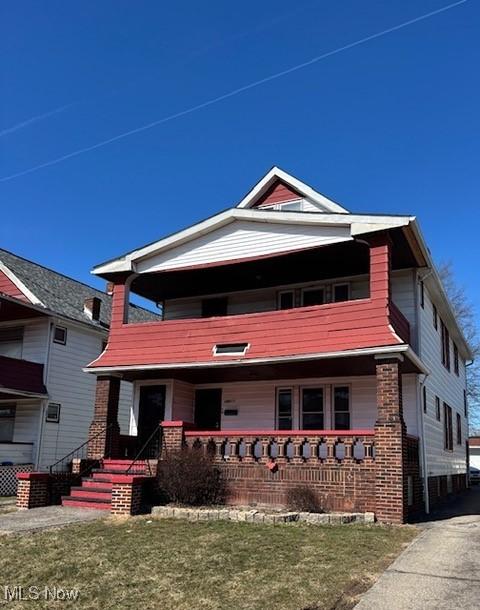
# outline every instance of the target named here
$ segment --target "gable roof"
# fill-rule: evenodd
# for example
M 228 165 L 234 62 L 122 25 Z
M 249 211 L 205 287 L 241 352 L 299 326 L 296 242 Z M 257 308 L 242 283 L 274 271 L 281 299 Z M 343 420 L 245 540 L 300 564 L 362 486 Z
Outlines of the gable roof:
M 313 205 L 313 209 L 318 212 L 335 213 L 350 213 L 347 209 L 341 206 L 312 188 L 303 182 L 279 168 L 274 166 L 247 194 L 236 207 L 239 208 L 253 208 L 270 203 L 292 201 L 300 199 L 304 199 Z
M 0 269 L 17 287 L 33 305 L 44 307 L 54 314 L 100 328 L 105 328 L 109 326 L 111 311 L 111 296 L 88 285 L 7 251 L 0 248 Z M 136 305 L 130 304 L 129 319 L 135 322 L 154 321 L 159 319 L 158 315 Z M 100 320 L 92 320 L 84 312 L 84 303 L 86 298 L 97 297 L 101 300 Z

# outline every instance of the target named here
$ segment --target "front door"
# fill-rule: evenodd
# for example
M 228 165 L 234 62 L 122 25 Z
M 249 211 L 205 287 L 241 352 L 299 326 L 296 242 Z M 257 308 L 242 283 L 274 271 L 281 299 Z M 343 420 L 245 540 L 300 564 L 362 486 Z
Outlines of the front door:
M 221 420 L 222 390 L 218 388 L 213 389 L 205 389 L 197 390 L 195 394 L 195 424 L 198 429 L 203 430 L 220 430 Z
M 137 432 L 138 442 L 138 449 L 140 449 L 158 427 L 161 421 L 163 421 L 165 412 L 165 385 L 149 385 L 140 387 L 139 407 Z

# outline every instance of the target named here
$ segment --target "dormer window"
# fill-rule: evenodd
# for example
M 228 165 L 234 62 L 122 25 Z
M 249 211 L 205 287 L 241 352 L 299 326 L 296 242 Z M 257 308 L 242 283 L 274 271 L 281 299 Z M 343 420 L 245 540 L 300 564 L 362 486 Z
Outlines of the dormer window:
M 290 309 L 294 307 L 294 290 L 289 290 L 287 291 L 282 291 L 278 293 L 277 300 L 277 308 L 281 310 Z
M 219 344 L 215 345 L 213 350 L 214 356 L 230 356 L 234 355 L 237 356 L 245 354 L 249 347 L 249 343 L 238 343 L 236 344 Z

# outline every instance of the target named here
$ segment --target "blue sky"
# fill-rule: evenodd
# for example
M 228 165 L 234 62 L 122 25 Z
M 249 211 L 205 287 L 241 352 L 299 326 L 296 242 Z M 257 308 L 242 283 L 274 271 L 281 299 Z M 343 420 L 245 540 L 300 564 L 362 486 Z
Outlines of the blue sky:
M 478 229 L 480 104 L 478 31 L 480 23 L 480 4 L 473 0 L 331 56 L 309 66 L 196 111 L 39 170 L 10 179 L 5 178 L 185 110 L 316 57 L 448 5 L 448 0 L 375 0 L 263 1 L 184 3 L 118 1 L 45 2 L 5 0 L 0 7 L 0 196 L 1 207 L 0 246 L 80 279 L 95 284 L 88 271 L 95 264 L 181 228 L 236 203 L 272 165 L 278 165 L 353 211 L 417 214 L 435 260 L 452 260 L 458 277 L 480 310 Z

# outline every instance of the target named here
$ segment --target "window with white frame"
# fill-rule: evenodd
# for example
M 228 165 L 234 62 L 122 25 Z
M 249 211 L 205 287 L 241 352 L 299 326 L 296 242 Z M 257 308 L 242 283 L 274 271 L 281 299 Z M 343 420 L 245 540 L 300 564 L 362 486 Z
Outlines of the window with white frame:
M 302 291 L 302 306 L 308 306 L 321 305 L 325 303 L 325 287 L 313 287 L 311 288 L 304 288 Z
M 333 302 L 340 302 L 349 300 L 350 296 L 350 287 L 348 283 L 341 283 L 335 284 L 333 286 L 332 298 Z
M 46 422 L 55 423 L 59 423 L 60 419 L 60 413 L 61 405 L 58 403 L 50 403 L 47 405 L 46 418 Z
M 16 406 L 11 404 L 5 404 L 0 406 L 0 442 L 12 442 L 13 440 L 15 419 Z
M 301 428 L 305 430 L 320 430 L 324 429 L 324 387 L 307 387 L 302 389 L 301 395 L 302 421 Z
M 293 425 L 293 394 L 291 388 L 279 388 L 277 391 L 277 429 L 282 430 L 291 430 Z
M 281 310 L 288 309 L 293 309 L 295 300 L 294 297 L 294 290 L 286 290 L 284 291 L 280 291 L 277 296 L 277 308 Z
M 334 386 L 333 391 L 333 399 L 334 427 L 335 430 L 346 430 L 350 429 L 350 387 L 346 385 L 339 386 Z

